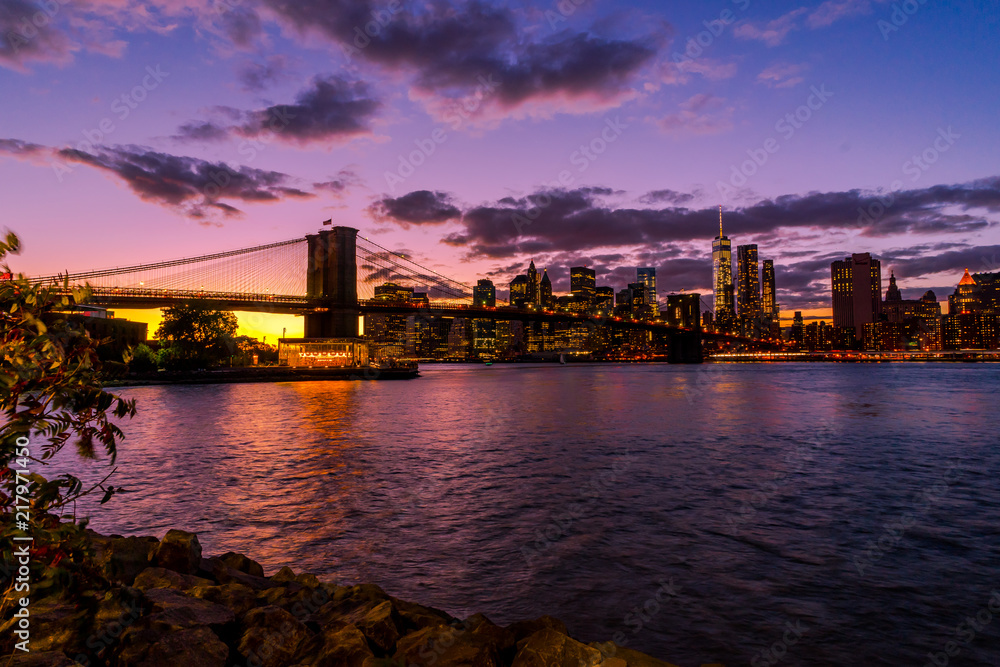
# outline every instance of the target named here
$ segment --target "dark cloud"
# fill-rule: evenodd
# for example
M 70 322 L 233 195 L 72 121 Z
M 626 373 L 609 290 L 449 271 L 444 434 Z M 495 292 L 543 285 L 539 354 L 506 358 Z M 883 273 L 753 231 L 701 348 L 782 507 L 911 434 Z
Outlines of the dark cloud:
M 277 54 L 270 56 L 264 63 L 249 63 L 240 68 L 237 76 L 245 90 L 258 92 L 264 90 L 279 81 L 289 70 L 288 60 L 284 55 Z
M 63 63 L 71 60 L 74 42 L 67 34 L 53 25 L 56 15 L 51 15 L 39 6 L 25 0 L 3 0 L 0 4 L 0 65 L 24 72 L 26 63 L 33 61 Z
M 536 42 L 526 41 L 513 9 L 492 6 L 475 0 L 455 5 L 444 1 L 404 8 L 392 14 L 386 7 L 364 0 L 265 0 L 267 5 L 301 31 L 317 30 L 340 44 L 350 59 L 357 58 L 395 69 L 406 69 L 416 73 L 415 88 L 424 93 L 447 98 L 461 98 L 481 88 L 482 77 L 491 77 L 499 86 L 491 103 L 510 110 L 532 100 L 556 101 L 564 111 L 576 111 L 571 104 L 559 104 L 560 96 L 566 101 L 591 98 L 609 105 L 630 94 L 629 87 L 639 69 L 651 61 L 659 49 L 659 39 L 621 40 L 565 31 Z
M 14 139 L 0 139 L 0 154 L 5 154 L 14 157 L 37 157 L 47 154 L 49 150 L 48 147 L 33 143 Z
M 289 185 L 291 178 L 286 174 L 243 166 L 236 170 L 223 163 L 213 163 L 196 158 L 170 155 L 135 146 L 112 146 L 98 148 L 92 153 L 71 149 L 56 150 L 53 155 L 59 160 L 87 165 L 111 173 L 124 181 L 141 199 L 175 209 L 191 217 L 210 218 L 213 210 L 221 211 L 227 217 L 241 214 L 240 210 L 222 200 L 253 202 L 273 202 L 288 198 L 307 198 L 315 195 Z
M 353 187 L 361 183 L 361 179 L 357 173 L 350 168 L 340 169 L 336 176 L 327 181 L 317 182 L 313 183 L 313 190 L 322 191 L 339 198 L 344 196 Z
M 462 212 L 453 204 L 450 196 L 445 193 L 422 190 L 412 192 L 397 198 L 384 198 L 374 203 L 370 209 L 373 215 L 379 219 L 389 219 L 405 226 L 412 224 L 440 224 L 460 217 Z
M 684 204 L 694 200 L 694 195 L 675 191 L 670 189 L 663 189 L 650 192 L 639 198 L 640 203 L 647 204 L 667 203 L 674 204 Z
M 238 123 L 206 121 L 191 122 L 181 126 L 174 138 L 183 141 L 200 141 L 217 140 L 232 135 L 253 139 L 260 138 L 269 140 L 273 137 L 282 142 L 301 145 L 347 139 L 369 133 L 371 119 L 382 104 L 370 96 L 367 84 L 356 81 L 352 82 L 337 76 L 315 78 L 310 86 L 298 95 L 294 104 L 276 105 L 253 111 L 241 113 L 231 109 L 219 110 L 220 115 L 241 117 Z

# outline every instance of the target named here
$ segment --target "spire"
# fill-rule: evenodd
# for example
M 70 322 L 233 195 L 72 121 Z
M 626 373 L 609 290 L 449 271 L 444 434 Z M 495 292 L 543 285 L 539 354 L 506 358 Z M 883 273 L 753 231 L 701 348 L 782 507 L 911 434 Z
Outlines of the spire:
M 722 205 L 719 205 L 719 238 L 721 239 L 723 236 L 722 213 Z
M 973 278 L 970 274 L 968 269 L 966 268 L 963 276 L 960 281 L 959 286 L 967 285 L 971 285 L 975 286 L 977 284 Z

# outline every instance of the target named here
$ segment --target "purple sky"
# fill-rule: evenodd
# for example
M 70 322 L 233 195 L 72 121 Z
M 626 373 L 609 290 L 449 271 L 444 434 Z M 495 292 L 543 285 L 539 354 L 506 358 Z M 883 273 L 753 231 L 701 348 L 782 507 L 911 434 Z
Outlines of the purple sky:
M 1000 167 L 998 163 L 1000 92 L 1000 11 L 995 3 L 844 0 L 757 3 L 752 0 L 665 3 L 580 0 L 534 3 L 221 0 L 211 3 L 115 0 L 0 0 L 0 192 L 7 225 L 26 245 L 14 268 L 32 274 L 90 269 L 195 255 L 303 236 L 328 217 L 465 283 L 487 276 L 503 286 L 531 260 L 548 269 L 557 291 L 568 290 L 568 266 L 596 266 L 600 283 L 622 288 L 638 266 L 656 266 L 660 292 L 709 289 L 711 243 L 721 202 L 733 244 L 758 243 L 761 258 L 774 258 L 782 310 L 821 312 L 829 306 L 829 262 L 852 252 L 872 251 L 896 275 L 907 299 L 932 288 L 945 299 L 964 270 L 1000 270 Z M 274 332 L 279 320 L 257 320 L 247 330 Z

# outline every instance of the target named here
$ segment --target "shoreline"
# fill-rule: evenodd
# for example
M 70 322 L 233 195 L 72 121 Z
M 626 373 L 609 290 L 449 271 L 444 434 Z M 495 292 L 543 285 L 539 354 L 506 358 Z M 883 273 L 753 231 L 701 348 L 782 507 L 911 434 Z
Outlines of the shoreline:
M 14 652 L 10 666 L 37 667 L 97 666 L 118 667 L 236 667 L 392 667 L 560 667 L 567 664 L 594 667 L 677 667 L 669 663 L 618 645 L 611 641 L 584 643 L 569 637 L 565 624 L 550 616 L 498 626 L 480 613 L 461 620 L 441 610 L 396 598 L 373 584 L 342 586 L 284 567 L 266 578 L 261 564 L 235 552 L 204 558 L 196 534 L 170 529 L 163 538 L 107 536 L 88 530 L 94 549 L 93 561 L 107 584 L 84 593 L 84 601 L 50 597 L 33 600 L 31 653 Z M 2 630 L 5 653 L 12 654 L 12 619 L 4 619 Z

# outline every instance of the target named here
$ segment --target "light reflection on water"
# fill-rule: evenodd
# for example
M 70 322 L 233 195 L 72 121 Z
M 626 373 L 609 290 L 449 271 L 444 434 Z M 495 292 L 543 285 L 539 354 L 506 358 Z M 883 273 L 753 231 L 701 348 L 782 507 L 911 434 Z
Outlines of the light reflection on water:
M 1000 461 L 996 402 L 1000 367 L 985 365 L 875 365 L 590 366 L 428 366 L 416 381 L 303 383 L 132 388 L 123 392 L 138 399 L 139 415 L 127 426 L 114 483 L 132 491 L 99 509 L 80 504 L 101 532 L 160 535 L 173 526 L 198 532 L 207 553 L 241 550 L 273 570 L 285 564 L 342 582 L 375 581 L 391 593 L 464 616 L 481 610 L 499 623 L 550 613 L 565 620 L 574 634 L 590 642 L 623 633 L 626 644 L 683 665 L 709 662 L 746 663 L 781 637 L 789 620 L 807 629 L 783 661 L 789 664 L 924 664 L 928 651 L 941 651 L 963 617 L 983 607 L 1000 583 Z M 1000 617 L 950 664 L 1000 664 Z M 879 557 L 864 561 L 866 545 L 909 510 L 915 523 Z M 681 592 L 640 625 L 630 612 L 646 603 L 669 578 Z M 960 466 L 931 504 L 917 512 L 914 498 L 941 480 L 949 464 Z M 92 466 L 82 476 L 97 480 L 105 469 Z M 65 455 L 58 464 L 81 467 Z

